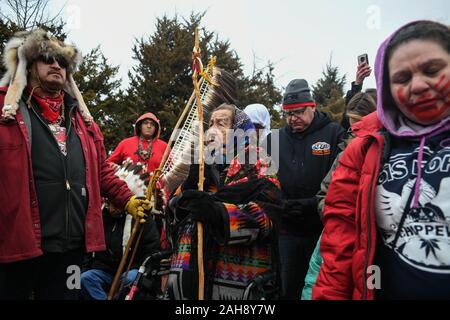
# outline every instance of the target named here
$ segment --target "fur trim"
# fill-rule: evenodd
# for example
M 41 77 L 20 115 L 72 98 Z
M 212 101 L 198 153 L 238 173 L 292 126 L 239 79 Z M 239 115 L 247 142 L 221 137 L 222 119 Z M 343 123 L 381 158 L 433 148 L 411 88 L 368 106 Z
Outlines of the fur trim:
M 72 96 L 76 98 L 79 104 L 79 110 L 83 117 L 85 122 L 89 123 L 93 121 L 93 119 L 85 103 L 81 93 L 78 88 L 73 78 L 72 74 L 68 74 L 66 83 L 68 84 L 67 88 L 69 89 L 68 93 L 72 95 Z
M 4 100 L 4 105 L 2 111 L 2 116 L 6 119 L 13 119 L 19 107 L 19 103 L 22 93 L 25 88 L 27 82 L 26 73 L 26 62 L 24 58 L 23 48 L 19 47 L 16 51 L 17 51 L 18 65 L 14 67 L 14 70 L 11 69 L 10 72 L 13 75 L 14 79 L 10 84 Z
M 27 84 L 27 68 L 40 56 L 61 56 L 67 60 L 68 66 L 66 70 L 67 78 L 64 88 L 68 89 L 68 93 L 78 100 L 80 111 L 86 122 L 91 122 L 92 118 L 82 97 L 71 75 L 75 72 L 82 61 L 82 56 L 80 50 L 73 45 L 67 44 L 59 40 L 48 32 L 41 29 L 31 31 L 24 31 L 16 33 L 5 45 L 3 63 L 7 70 L 0 83 L 0 85 L 9 86 L 8 91 L 5 97 L 5 102 L 2 111 L 2 116 L 7 119 L 12 119 L 16 113 L 22 93 Z
M 4 60 L 3 62 L 7 70 L 13 69 L 15 64 L 17 64 L 17 59 L 13 49 L 23 48 L 23 54 L 27 63 L 31 63 L 40 56 L 62 56 L 68 61 L 69 65 L 67 69 L 67 73 L 73 73 L 78 67 L 82 60 L 81 52 L 73 45 L 66 44 L 42 29 L 38 29 L 34 31 L 25 31 L 16 33 L 7 43 L 4 50 Z

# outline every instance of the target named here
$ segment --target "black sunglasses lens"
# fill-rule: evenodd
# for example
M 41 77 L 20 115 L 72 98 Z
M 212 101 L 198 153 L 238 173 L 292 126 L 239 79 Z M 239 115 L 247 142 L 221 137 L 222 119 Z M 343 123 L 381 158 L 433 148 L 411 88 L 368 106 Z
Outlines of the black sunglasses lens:
M 50 56 L 41 56 L 39 59 L 39 60 L 48 65 L 50 65 L 54 63 L 54 58 Z
M 65 68 L 69 67 L 68 66 L 68 63 L 66 59 L 63 57 L 57 57 L 56 60 L 60 66 L 60 67 Z
M 41 56 L 39 59 L 39 60 L 48 65 L 54 64 L 55 60 L 58 62 L 59 66 L 63 68 L 67 68 L 68 67 L 68 63 L 66 59 L 63 57 L 59 56 L 55 57 L 51 56 Z

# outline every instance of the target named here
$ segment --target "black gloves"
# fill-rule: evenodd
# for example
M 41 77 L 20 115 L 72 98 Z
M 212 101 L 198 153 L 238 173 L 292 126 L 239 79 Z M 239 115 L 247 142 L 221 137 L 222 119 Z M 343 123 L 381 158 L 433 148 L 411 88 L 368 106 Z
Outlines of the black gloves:
M 282 215 L 282 219 L 292 222 L 300 222 L 304 221 L 307 217 L 312 215 L 313 213 L 317 213 L 317 200 L 314 196 L 313 198 L 293 199 L 285 200 L 284 205 L 284 209 Z
M 188 177 L 187 177 L 182 186 L 182 190 L 186 190 L 190 189 L 193 190 L 197 190 L 198 188 L 199 168 L 199 164 L 192 164 L 189 169 Z M 206 185 L 212 178 L 212 167 L 209 165 L 205 164 L 204 175 L 204 185 Z
M 194 220 L 202 222 L 206 224 L 215 225 L 219 224 L 222 225 L 223 217 L 222 219 L 222 214 L 224 207 L 222 203 L 215 201 L 211 195 L 206 192 L 195 190 L 187 190 L 182 193 L 181 197 L 178 202 L 178 209 L 184 210 L 191 213 Z
M 210 231 L 219 243 L 223 242 L 225 230 L 225 224 L 224 217 L 226 214 L 226 207 L 220 202 L 215 200 L 209 193 L 196 190 L 186 190 L 180 195 L 170 200 L 169 203 L 170 208 L 175 214 L 177 220 L 179 221 L 185 218 L 190 213 L 192 220 L 202 222 L 204 225 L 209 227 Z

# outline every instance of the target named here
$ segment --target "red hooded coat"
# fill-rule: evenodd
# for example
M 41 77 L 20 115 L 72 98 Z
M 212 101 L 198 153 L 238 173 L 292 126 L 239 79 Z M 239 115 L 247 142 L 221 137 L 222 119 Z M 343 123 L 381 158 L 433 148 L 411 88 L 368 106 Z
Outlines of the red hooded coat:
M 135 136 L 125 139 L 121 141 L 108 159 L 108 162 L 112 162 L 116 164 L 121 165 L 123 161 L 129 158 L 135 163 L 142 162 L 137 153 L 139 142 L 139 128 L 142 121 L 146 119 L 151 119 L 157 124 L 156 134 L 153 140 L 152 145 L 151 155 L 147 162 L 147 170 L 150 172 L 159 167 L 161 161 L 167 145 L 167 143 L 159 139 L 161 129 L 159 121 L 155 115 L 149 112 L 139 117 L 135 124 Z M 148 145 L 147 141 L 143 140 L 143 149 L 146 149 Z

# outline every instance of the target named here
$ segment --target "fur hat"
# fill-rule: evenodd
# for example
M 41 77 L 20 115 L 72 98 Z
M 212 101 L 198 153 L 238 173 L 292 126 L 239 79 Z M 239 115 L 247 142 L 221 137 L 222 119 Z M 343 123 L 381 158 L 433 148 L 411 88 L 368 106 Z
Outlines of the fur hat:
M 66 70 L 67 75 L 64 90 L 77 99 L 80 111 L 85 121 L 90 122 L 92 118 L 79 90 L 73 79 L 73 73 L 81 63 L 82 59 L 81 52 L 73 45 L 67 44 L 59 40 L 48 32 L 41 29 L 37 29 L 32 31 L 24 31 L 16 33 L 5 45 L 3 63 L 7 70 L 0 83 L 1 86 L 9 86 L 2 111 L 2 116 L 6 119 L 13 119 L 19 107 L 19 102 L 23 91 L 27 84 L 27 69 L 39 56 L 62 56 L 68 63 Z
M 295 79 L 290 81 L 285 91 L 283 98 L 282 109 L 287 110 L 296 108 L 301 107 L 313 107 L 316 105 L 312 97 L 310 89 L 307 81 L 303 79 Z

